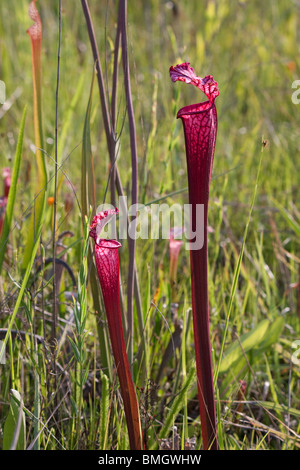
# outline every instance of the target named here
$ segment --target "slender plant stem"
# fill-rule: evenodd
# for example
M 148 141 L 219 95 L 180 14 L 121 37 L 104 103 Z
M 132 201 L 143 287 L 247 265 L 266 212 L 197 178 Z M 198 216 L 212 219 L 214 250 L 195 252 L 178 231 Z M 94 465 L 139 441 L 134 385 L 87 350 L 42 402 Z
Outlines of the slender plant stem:
M 132 173 L 131 182 L 131 203 L 134 207 L 138 202 L 138 161 L 136 135 L 135 120 L 132 99 L 129 66 L 127 40 L 127 0 L 120 0 L 119 7 L 119 16 L 121 28 L 121 34 L 122 56 L 124 76 L 124 84 L 126 95 L 126 100 L 130 135 L 131 155 L 131 169 Z M 135 254 L 136 248 L 135 232 L 136 230 L 136 215 L 133 215 L 130 222 L 131 227 L 130 235 L 128 239 L 129 255 L 128 277 L 127 294 L 127 310 L 128 332 L 128 352 L 130 363 L 133 358 L 133 309 L 134 287 Z
M 86 21 L 89 37 L 92 49 L 93 56 L 97 73 L 98 84 L 104 124 L 107 141 L 108 148 L 110 154 L 110 142 L 111 128 L 107 103 L 104 83 L 101 65 L 99 58 L 99 53 L 93 25 L 87 0 L 81 0 L 82 6 Z
M 119 68 L 118 64 L 119 59 L 120 41 L 121 37 L 120 22 L 118 21 L 115 41 L 114 56 L 114 61 L 113 78 L 112 85 L 111 108 L 111 119 L 115 135 L 115 139 L 116 137 L 116 125 L 117 117 L 116 119 L 117 111 L 117 94 L 118 74 Z
M 57 174 L 58 152 L 58 119 L 59 97 L 60 66 L 61 46 L 61 0 L 59 0 L 59 38 L 58 43 L 57 66 L 56 96 L 55 124 L 55 157 L 54 180 L 54 193 L 53 226 L 53 237 L 52 241 L 53 259 L 53 308 L 52 331 L 52 338 L 53 348 L 55 341 L 56 337 L 57 317 L 57 313 L 56 270 L 56 227 L 57 205 Z
M 115 153 L 113 150 L 111 125 L 109 109 L 107 102 L 103 77 L 95 33 L 89 8 L 87 0 L 81 0 L 83 10 L 87 26 L 90 41 L 94 60 L 96 65 L 97 77 L 99 91 L 101 103 L 103 120 L 111 165 L 114 165 L 116 188 L 119 196 L 124 198 L 124 192 L 119 172 L 118 167 L 115 161 Z M 134 292 L 137 312 L 139 328 L 142 340 L 143 348 L 145 348 L 145 342 L 143 322 L 142 306 L 139 286 L 136 267 L 134 258 L 133 260 Z M 112 100 L 112 119 L 114 119 L 114 109 L 115 105 L 114 102 L 114 91 L 113 89 Z M 121 30 L 116 33 L 121 35 Z M 114 79 L 117 80 L 117 73 Z M 117 52 L 117 47 L 114 51 Z M 116 47 L 117 45 L 117 38 L 116 40 Z
M 51 338 L 51 345 L 53 353 L 54 381 L 54 389 L 57 390 L 57 384 L 55 371 L 56 369 L 56 360 L 55 356 L 56 348 L 56 341 L 57 319 L 58 315 L 57 308 L 57 289 L 56 266 L 56 227 L 57 205 L 57 173 L 58 151 L 58 119 L 59 97 L 60 64 L 61 38 L 61 0 L 59 0 L 59 35 L 58 42 L 57 65 L 56 95 L 55 104 L 55 157 L 54 180 L 54 194 L 53 217 L 53 231 L 52 240 L 53 262 L 53 310 L 52 315 Z M 57 395 L 56 393 L 55 398 L 57 405 Z
M 113 160 L 111 163 L 110 188 L 111 190 L 111 203 L 114 207 L 116 205 L 115 200 L 115 192 L 116 170 L 117 144 L 116 113 L 117 91 L 118 79 L 119 63 L 118 63 L 120 44 L 120 36 L 121 38 L 120 29 L 120 22 L 118 21 L 117 25 L 117 29 L 115 41 L 114 58 L 113 80 L 112 83 L 111 109 L 111 120 L 113 133 L 112 136 L 113 153 L 114 155 Z
M 107 102 L 104 81 L 98 48 L 95 33 L 91 16 L 87 0 L 81 0 L 83 10 L 85 17 L 94 60 L 97 73 L 97 79 L 104 125 L 107 144 L 111 166 L 114 169 L 116 182 L 119 195 L 120 195 L 122 187 L 118 169 L 115 160 L 115 147 L 113 144 L 114 140 L 114 134 L 112 131 L 112 126 L 110 118 L 109 107 Z M 115 84 L 112 97 L 116 93 L 117 87 Z M 112 200 L 114 200 L 114 196 L 112 193 Z M 117 81 L 117 73 L 115 78 Z

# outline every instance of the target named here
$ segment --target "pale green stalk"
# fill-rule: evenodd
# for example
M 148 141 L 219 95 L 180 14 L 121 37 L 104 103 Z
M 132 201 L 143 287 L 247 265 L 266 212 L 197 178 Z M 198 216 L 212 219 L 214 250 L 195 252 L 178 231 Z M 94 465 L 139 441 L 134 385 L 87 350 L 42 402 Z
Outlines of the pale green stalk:
M 19 173 L 21 162 L 23 142 L 25 122 L 26 112 L 26 107 L 25 107 L 22 118 L 21 122 L 19 136 L 15 156 L 10 188 L 7 202 L 6 211 L 3 228 L 0 241 L 0 273 L 1 271 L 3 262 L 12 222 L 15 204 L 17 188 L 18 184 Z
M 22 265 L 24 271 L 28 265 L 35 242 L 41 235 L 39 228 L 44 219 L 46 197 L 47 179 L 47 174 L 43 150 L 42 96 L 42 68 L 41 59 L 42 37 L 42 25 L 40 17 L 35 5 L 36 0 L 29 5 L 29 14 L 34 23 L 27 31 L 31 39 L 32 57 L 33 87 L 33 101 L 34 123 L 34 132 L 36 163 L 37 170 L 36 179 L 36 185 L 33 208 L 29 221 L 29 225 L 26 224 L 26 231 L 27 235 L 25 243 L 25 247 Z

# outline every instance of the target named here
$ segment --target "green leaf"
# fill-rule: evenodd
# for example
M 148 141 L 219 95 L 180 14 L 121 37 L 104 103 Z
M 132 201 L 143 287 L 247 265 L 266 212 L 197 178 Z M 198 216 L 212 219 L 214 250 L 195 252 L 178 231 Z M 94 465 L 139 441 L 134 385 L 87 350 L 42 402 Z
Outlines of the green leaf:
M 300 410 L 283 404 L 277 404 L 273 402 L 265 401 L 257 401 L 257 404 L 269 410 L 278 412 L 282 414 L 287 414 L 287 413 L 298 418 L 299 420 L 300 416 Z
M 219 372 L 222 373 L 226 371 L 235 363 L 239 360 L 244 357 L 244 353 L 254 348 L 258 347 L 267 330 L 269 326 L 269 320 L 262 320 L 254 329 L 247 333 L 241 336 L 239 340 L 234 341 L 234 342 L 225 352 L 221 362 Z
M 259 355 L 265 350 L 277 342 L 280 336 L 284 326 L 285 322 L 285 321 L 284 317 L 277 317 L 274 322 L 271 323 L 266 332 L 260 344 L 259 343 L 259 348 L 254 352 L 254 356 Z
M 39 375 L 35 369 L 34 376 L 34 438 L 36 439 L 34 445 L 33 449 L 36 450 L 40 450 L 40 423 L 41 405 L 39 389 Z M 35 359 L 37 360 L 37 356 Z
M 79 350 L 75 342 L 69 337 L 68 338 L 69 340 L 72 348 L 77 362 L 80 363 L 81 359 Z
M 247 358 L 243 357 L 242 353 L 237 361 L 230 365 L 230 369 L 226 369 L 227 374 L 223 378 L 220 388 L 222 395 L 228 396 L 230 393 L 230 384 L 233 380 L 235 382 L 242 372 L 247 368 L 247 359 L 253 364 L 256 361 L 273 345 L 278 342 L 280 336 L 284 325 L 284 318 L 279 316 L 276 320 L 269 325 L 265 333 L 257 346 L 246 354 Z
M 12 389 L 11 394 L 10 407 L 8 415 L 4 425 L 3 438 L 3 450 L 26 450 L 26 427 L 25 414 L 22 408 L 21 403 L 21 397 L 19 392 Z M 14 438 L 16 439 L 14 444 Z

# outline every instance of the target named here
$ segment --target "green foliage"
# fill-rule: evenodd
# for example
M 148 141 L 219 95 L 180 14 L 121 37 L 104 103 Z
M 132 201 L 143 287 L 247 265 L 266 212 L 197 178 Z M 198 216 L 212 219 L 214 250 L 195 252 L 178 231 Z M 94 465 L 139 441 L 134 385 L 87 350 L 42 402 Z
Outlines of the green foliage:
M 20 129 L 17 147 L 14 162 L 13 170 L 11 180 L 11 185 L 8 198 L 5 216 L 3 228 L 0 240 L 0 273 L 2 266 L 3 262 L 12 222 L 13 218 L 19 175 L 21 162 L 23 142 L 25 122 L 26 112 L 26 107 L 23 113 L 22 120 L 20 125 Z
M 172 402 L 165 419 L 164 425 L 161 429 L 159 435 L 160 439 L 166 438 L 170 431 L 174 425 L 177 415 L 183 407 L 184 402 L 184 398 L 188 393 L 191 386 L 192 386 L 196 376 L 196 368 L 194 364 L 190 369 L 185 382 L 183 383 L 182 388 L 178 394 Z
M 263 354 L 275 345 L 279 339 L 284 326 L 284 321 L 283 317 L 278 317 L 272 324 L 267 320 L 263 320 L 257 324 L 254 328 L 247 333 L 244 334 L 230 345 L 225 352 L 220 365 L 219 374 L 229 374 L 230 377 L 238 378 L 241 372 L 247 365 L 247 361 L 252 365 L 258 360 L 262 358 Z M 223 387 L 228 383 L 225 377 L 222 384 Z

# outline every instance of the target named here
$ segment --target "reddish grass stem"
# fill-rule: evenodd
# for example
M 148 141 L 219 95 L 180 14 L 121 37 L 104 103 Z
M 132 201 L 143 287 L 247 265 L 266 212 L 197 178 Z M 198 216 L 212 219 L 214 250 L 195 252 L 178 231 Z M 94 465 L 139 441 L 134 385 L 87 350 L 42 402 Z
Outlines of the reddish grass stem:
M 127 2 L 120 1 L 119 6 L 118 23 L 115 46 L 116 45 L 115 51 L 113 84 L 111 110 L 111 119 L 105 91 L 105 87 L 95 33 L 91 16 L 87 0 L 81 0 L 83 10 L 86 22 L 93 55 L 96 66 L 98 85 L 106 137 L 112 171 L 111 178 L 115 178 L 115 185 L 119 196 L 124 198 L 124 192 L 117 164 L 115 160 L 116 140 L 115 120 L 116 114 L 116 94 L 118 74 L 116 68 L 118 64 L 117 56 L 119 52 L 119 46 L 121 41 L 124 72 L 124 84 L 126 91 L 126 97 L 130 130 L 130 136 L 132 152 L 132 205 L 137 201 L 137 158 L 134 117 L 132 104 L 127 49 Z M 130 259 L 128 273 L 128 303 L 127 307 L 129 318 L 128 324 L 132 325 L 133 319 L 133 294 L 135 299 L 138 321 L 143 344 L 145 342 L 141 299 L 135 259 L 135 240 L 129 240 Z M 132 327 L 131 326 L 128 335 L 132 342 Z M 111 183 L 111 189 L 114 188 L 114 183 Z M 114 195 L 112 194 L 111 200 L 114 201 Z M 129 350 L 132 351 L 132 344 Z M 132 224 L 135 223 L 133 219 Z
M 121 33 L 122 56 L 124 77 L 124 86 L 126 94 L 126 98 L 130 137 L 131 153 L 131 169 L 132 173 L 131 180 L 131 201 L 132 207 L 138 203 L 138 161 L 136 135 L 135 122 L 131 90 L 128 55 L 127 38 L 127 0 L 120 0 L 119 7 L 119 17 Z M 133 361 L 133 309 L 134 287 L 135 256 L 136 242 L 135 237 L 128 237 L 129 257 L 127 295 L 127 310 L 128 332 L 128 352 L 130 361 Z M 132 215 L 131 224 L 131 233 L 135 234 L 136 222 L 136 217 Z

